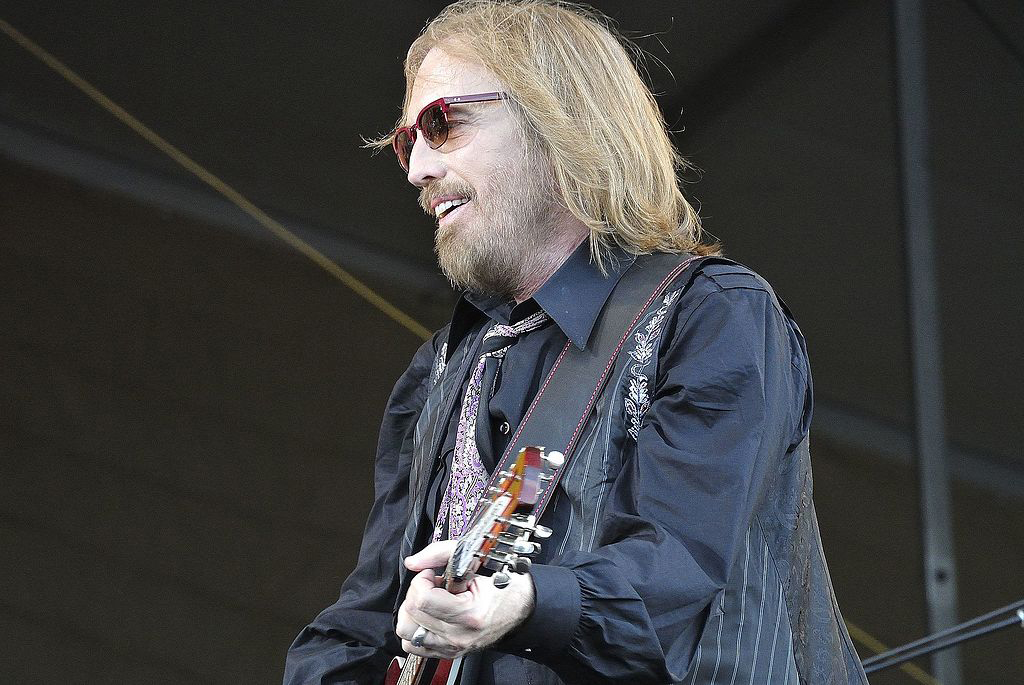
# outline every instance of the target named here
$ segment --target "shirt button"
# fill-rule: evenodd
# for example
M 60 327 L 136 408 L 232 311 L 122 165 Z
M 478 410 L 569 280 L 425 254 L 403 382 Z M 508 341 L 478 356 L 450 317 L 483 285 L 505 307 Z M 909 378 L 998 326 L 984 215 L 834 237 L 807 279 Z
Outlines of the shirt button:
M 507 421 L 503 421 L 499 426 L 498 429 L 501 434 L 505 435 L 509 434 L 511 429 L 510 425 Z

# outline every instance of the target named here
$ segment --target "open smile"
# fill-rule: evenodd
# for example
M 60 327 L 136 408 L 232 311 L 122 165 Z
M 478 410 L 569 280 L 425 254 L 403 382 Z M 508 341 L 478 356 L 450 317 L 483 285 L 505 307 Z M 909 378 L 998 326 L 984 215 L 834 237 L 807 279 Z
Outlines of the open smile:
M 467 198 L 458 198 L 440 203 L 434 208 L 435 216 L 439 221 L 454 213 L 462 206 L 471 201 Z

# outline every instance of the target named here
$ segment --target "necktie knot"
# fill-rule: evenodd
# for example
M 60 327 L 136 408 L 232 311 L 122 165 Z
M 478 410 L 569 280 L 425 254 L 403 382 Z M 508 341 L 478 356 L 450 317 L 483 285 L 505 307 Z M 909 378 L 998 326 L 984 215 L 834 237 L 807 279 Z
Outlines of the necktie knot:
M 516 338 L 521 335 L 541 327 L 549 321 L 549 316 L 541 309 L 514 324 L 504 324 L 496 323 L 486 332 L 481 349 L 481 357 L 503 357 L 504 353 Z

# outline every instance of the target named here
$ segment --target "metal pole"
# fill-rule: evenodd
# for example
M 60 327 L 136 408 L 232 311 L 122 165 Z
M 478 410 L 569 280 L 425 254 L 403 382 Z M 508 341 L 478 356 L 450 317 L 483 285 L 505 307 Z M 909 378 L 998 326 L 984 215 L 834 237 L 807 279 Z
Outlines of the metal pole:
M 1016 614 L 1006 617 L 999 621 L 980 627 L 968 632 L 957 635 L 911 650 L 904 652 L 893 658 L 864 666 L 865 674 L 893 667 L 922 655 L 945 649 L 952 649 L 956 645 L 969 641 L 1012 626 L 1024 626 L 1024 610 L 1017 610 Z
M 916 449 L 919 480 L 924 574 L 930 633 L 955 625 L 957 619 L 956 580 L 951 514 L 941 359 L 941 337 L 931 197 L 923 6 L 921 0 L 893 0 L 896 68 L 896 90 L 909 306 Z M 932 673 L 945 685 L 960 685 L 962 677 L 958 648 L 953 648 L 931 655 Z

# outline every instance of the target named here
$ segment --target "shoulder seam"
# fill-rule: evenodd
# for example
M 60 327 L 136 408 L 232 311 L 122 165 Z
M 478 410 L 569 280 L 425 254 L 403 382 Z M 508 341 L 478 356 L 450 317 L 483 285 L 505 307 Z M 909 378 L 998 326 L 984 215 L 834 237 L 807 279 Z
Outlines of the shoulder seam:
M 745 288 L 740 286 L 725 288 L 716 283 L 717 291 L 707 293 L 694 305 L 689 313 L 684 320 L 679 323 L 673 336 L 673 342 L 683 329 L 687 326 L 690 319 L 704 304 L 711 296 L 730 290 L 737 289 L 745 289 L 757 292 L 762 292 L 768 295 L 768 290 L 761 288 Z

